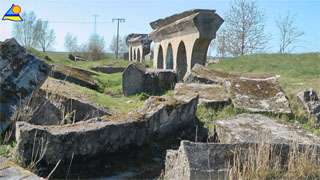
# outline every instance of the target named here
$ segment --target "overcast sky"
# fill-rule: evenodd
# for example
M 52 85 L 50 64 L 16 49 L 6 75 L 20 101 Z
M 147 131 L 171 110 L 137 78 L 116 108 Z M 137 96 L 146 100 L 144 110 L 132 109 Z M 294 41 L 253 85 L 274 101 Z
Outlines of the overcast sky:
M 215 0 L 0 0 L 0 11 L 1 19 L 13 3 L 19 5 L 23 11 L 34 11 L 38 18 L 49 21 L 50 28 L 54 28 L 56 35 L 56 43 L 54 46 L 54 51 L 65 51 L 64 45 L 64 37 L 69 32 L 78 38 L 78 44 L 85 43 L 94 31 L 94 14 L 98 15 L 97 33 L 105 37 L 106 47 L 109 47 L 111 39 L 116 33 L 117 24 L 112 22 L 112 18 L 126 18 L 125 23 L 120 23 L 120 36 L 132 33 L 150 33 L 152 30 L 149 23 L 160 18 L 164 18 L 173 14 L 182 12 L 191 9 L 215 9 L 218 14 L 223 18 L 228 9 L 229 1 Z M 295 24 L 306 33 L 302 38 L 303 41 L 295 51 L 295 53 L 310 52 L 320 52 L 320 0 L 259 0 L 259 7 L 265 10 L 267 17 L 267 22 L 266 32 L 271 33 L 273 36 L 268 53 L 276 53 L 279 49 L 277 31 L 275 24 L 275 20 L 278 15 L 285 15 L 289 10 L 294 16 Z M 12 36 L 12 24 L 20 22 L 0 21 L 0 42 Z

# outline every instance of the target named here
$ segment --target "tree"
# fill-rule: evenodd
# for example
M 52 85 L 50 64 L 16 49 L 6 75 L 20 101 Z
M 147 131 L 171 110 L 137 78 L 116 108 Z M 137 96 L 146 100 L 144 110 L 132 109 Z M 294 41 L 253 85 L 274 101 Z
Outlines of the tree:
M 225 20 L 225 34 L 226 52 L 227 52 L 235 56 L 250 54 L 258 52 L 264 51 L 271 36 L 265 34 L 264 30 L 265 28 L 265 15 L 263 11 L 259 9 L 256 1 L 234 0 L 230 5 L 231 9 L 227 13 Z
M 297 47 L 293 45 L 301 41 L 299 38 L 300 37 L 304 35 L 304 32 L 298 29 L 299 28 L 295 26 L 293 22 L 293 18 L 290 16 L 290 12 L 288 11 L 286 16 L 283 18 L 279 15 L 277 19 L 276 20 L 276 24 L 279 30 L 280 36 L 280 40 L 279 47 L 280 47 L 279 51 L 280 53 L 291 52 Z
M 74 37 L 69 33 L 67 33 L 65 37 L 64 46 L 67 51 L 73 53 L 77 52 L 79 49 L 77 43 L 77 37 L 74 36 Z
M 88 46 L 89 54 L 89 58 L 92 60 L 97 60 L 101 59 L 104 55 L 104 49 L 105 45 L 104 38 L 98 35 L 98 34 L 94 34 L 90 36 Z
M 39 32 L 38 42 L 40 47 L 41 47 L 42 51 L 45 52 L 50 48 L 51 48 L 55 41 L 56 37 L 53 29 L 49 29 L 48 25 L 48 21 L 41 21 L 41 20 L 39 21 L 40 25 L 38 25 L 40 29 Z
M 117 40 L 116 36 L 113 36 L 109 47 L 110 51 L 116 53 L 117 45 Z
M 217 52 L 217 56 L 224 58 L 226 55 L 227 48 L 226 39 L 226 31 L 225 29 L 221 29 L 220 33 L 217 36 L 215 45 L 216 47 Z
M 119 43 L 119 52 L 124 53 L 128 51 L 128 47 L 126 43 L 126 39 L 127 37 L 125 34 L 121 39 Z
M 121 37 L 123 38 L 119 37 L 118 47 L 119 53 L 123 53 L 128 51 L 128 47 L 126 43 L 126 36 Z M 114 35 L 112 39 L 109 47 L 110 51 L 114 52 L 115 53 L 116 53 L 117 45 L 117 37 L 115 36 Z
M 39 32 L 41 28 L 41 21 L 36 19 L 38 18 L 36 16 L 33 11 L 29 12 L 30 13 L 24 12 L 22 13 L 23 21 L 18 23 L 14 23 L 13 26 L 13 35 L 20 44 L 24 46 L 27 46 L 35 48 L 38 47 L 39 43 L 38 42 L 40 33 Z

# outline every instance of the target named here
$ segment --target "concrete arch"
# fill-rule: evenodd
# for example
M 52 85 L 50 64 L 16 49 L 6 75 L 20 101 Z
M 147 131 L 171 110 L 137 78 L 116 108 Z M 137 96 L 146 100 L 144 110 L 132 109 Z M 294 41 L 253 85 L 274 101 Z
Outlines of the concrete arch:
M 175 68 L 178 75 L 178 81 L 183 80 L 183 78 L 187 71 L 187 54 L 185 44 L 182 40 L 179 44 L 177 54 L 177 59 L 176 68 Z
M 211 39 L 197 39 L 194 44 L 193 47 L 192 51 L 191 64 L 191 70 L 196 63 L 203 65 L 205 65 L 207 57 L 207 53 L 209 45 L 211 41 Z
M 166 69 L 173 69 L 173 52 L 171 43 L 170 42 L 167 48 L 166 59 Z
M 161 45 L 159 45 L 159 47 L 157 59 L 157 68 L 159 69 L 163 69 L 163 50 Z
M 137 50 L 137 61 L 141 63 L 142 61 L 140 51 L 139 47 Z

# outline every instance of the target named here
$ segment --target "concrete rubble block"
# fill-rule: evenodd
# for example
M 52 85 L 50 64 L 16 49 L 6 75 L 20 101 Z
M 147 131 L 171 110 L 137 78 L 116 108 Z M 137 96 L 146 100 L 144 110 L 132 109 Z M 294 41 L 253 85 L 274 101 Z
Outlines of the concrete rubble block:
M 142 65 L 136 62 L 134 62 L 129 65 L 123 73 L 122 76 L 122 89 L 125 96 L 130 96 L 136 94 L 138 94 L 144 92 L 152 95 L 157 94 L 161 92 L 166 90 L 173 89 L 177 81 L 177 74 L 172 70 L 147 69 Z
M 123 116 L 105 116 L 85 121 L 78 122 L 73 124 L 58 126 L 45 126 L 33 125 L 26 122 L 16 122 L 16 136 L 17 146 L 16 150 L 23 162 L 27 163 L 31 161 L 32 153 L 34 149 L 45 153 L 38 153 L 43 155 L 42 162 L 48 165 L 55 165 L 60 159 L 64 162 L 69 162 L 73 155 L 75 159 L 103 155 L 125 149 L 129 147 L 138 147 L 152 139 L 162 138 L 168 135 L 186 127 L 195 121 L 198 97 L 190 98 L 190 101 L 179 101 L 173 98 L 164 97 L 150 97 L 140 109 Z
M 94 79 L 91 77 L 94 75 L 99 75 L 97 74 L 84 69 L 72 67 L 61 65 L 54 65 L 53 72 L 52 70 L 51 76 L 57 79 L 63 80 L 85 87 L 95 90 L 98 90 L 98 82 Z
M 212 69 L 209 69 L 199 64 L 195 64 L 195 65 L 192 69 L 192 71 L 185 76 L 185 83 L 194 83 L 213 84 L 219 84 L 228 86 L 232 86 L 231 85 L 230 79 L 235 76 L 234 75 L 224 72 Z
M 231 101 L 234 107 L 252 112 L 267 112 L 275 114 L 292 114 L 291 110 L 289 106 L 289 102 L 287 98 L 283 92 L 278 82 L 277 76 L 269 75 L 257 75 L 247 76 L 247 77 L 215 70 L 206 68 L 200 64 L 196 64 L 190 73 L 186 77 L 185 82 L 190 83 L 195 82 L 209 84 L 220 84 L 225 87 L 230 94 Z
M 1 69 L 0 80 L 1 88 L 0 93 L 1 100 L 0 117 L 0 133 L 1 135 L 16 117 L 19 111 L 24 105 L 32 96 L 39 88 L 47 78 L 51 70 L 51 67 L 43 61 L 26 51 L 23 47 L 19 45 L 15 39 L 10 39 L 0 42 L 0 71 Z
M 39 177 L 33 173 L 27 170 L 26 170 L 19 166 L 9 161 L 2 157 L 0 157 L 0 180 L 9 180 L 7 179 L 13 180 L 17 179 L 32 180 L 44 180 L 43 178 Z
M 301 92 L 297 94 L 297 97 L 299 101 L 303 106 L 306 111 L 311 115 L 315 117 L 320 124 L 320 102 L 316 93 L 313 89 L 308 89 L 308 90 Z
M 231 164 L 230 166 L 230 162 L 233 162 L 233 158 L 235 154 L 235 152 L 240 151 L 242 156 L 247 153 L 249 148 L 257 148 L 260 146 L 273 149 L 271 157 L 277 158 L 281 157 L 284 162 L 290 153 L 291 146 L 287 144 L 271 144 L 267 145 L 252 143 L 219 144 L 211 143 L 197 143 L 186 141 L 182 141 L 178 150 L 167 150 L 166 160 L 165 165 L 165 179 L 185 180 L 198 179 L 232 179 L 229 175 Z M 315 158 L 320 158 L 320 146 L 313 146 L 316 151 Z M 308 145 L 300 144 L 298 146 L 299 152 L 304 152 Z M 245 160 L 245 157 L 239 157 L 244 160 Z
M 288 144 L 294 142 L 304 144 L 320 144 L 320 138 L 312 134 L 298 126 L 284 121 L 276 120 L 267 117 L 259 114 L 242 114 L 232 118 L 224 120 L 218 120 L 216 123 L 216 129 L 218 134 L 218 138 L 221 143 L 232 143 L 249 142 L 253 142 L 258 143 L 262 141 L 270 143 L 283 144 Z
M 216 106 L 228 104 L 230 103 L 230 97 L 228 92 L 226 88 L 223 86 L 216 84 L 206 84 L 192 83 L 188 84 L 182 83 L 177 83 L 175 87 L 174 94 L 175 98 L 180 99 L 186 99 L 189 95 L 194 93 L 199 95 L 199 105 Z
M 148 131 L 154 138 L 161 138 L 167 135 L 177 131 L 177 130 L 182 129 L 195 122 L 198 100 L 198 95 L 189 95 L 191 96 L 183 100 L 177 100 L 177 99 L 165 96 L 152 96 L 148 99 L 146 101 L 143 107 L 142 107 L 137 111 L 141 114 L 144 114 L 145 118 L 149 124 Z
M 26 106 L 23 113 L 20 117 L 20 121 L 26 121 L 32 124 L 39 125 L 57 125 L 67 123 L 67 119 L 72 122 L 76 122 L 111 114 L 107 109 L 105 109 L 94 103 L 82 92 L 74 87 L 60 80 L 57 80 L 52 78 L 48 78 L 45 83 L 41 87 L 39 92 L 35 95 Z
M 125 52 L 123 55 L 123 59 L 125 60 L 129 60 L 129 52 Z
M 109 74 L 117 73 L 122 72 L 126 69 L 124 67 L 120 67 L 104 66 L 99 66 L 101 67 L 97 66 L 99 67 L 92 67 L 91 70 L 104 73 Z
M 291 114 L 292 112 L 289 106 L 289 102 L 286 96 L 282 90 L 280 86 L 276 77 L 248 77 L 250 78 L 244 77 L 240 77 L 232 79 L 232 85 L 230 89 L 230 93 L 233 105 L 237 108 L 247 110 L 251 112 L 267 112 L 275 114 Z

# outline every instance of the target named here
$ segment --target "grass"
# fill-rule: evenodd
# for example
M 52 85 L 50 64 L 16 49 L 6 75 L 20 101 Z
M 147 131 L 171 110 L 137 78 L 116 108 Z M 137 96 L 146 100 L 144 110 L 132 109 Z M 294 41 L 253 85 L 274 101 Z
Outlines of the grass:
M 207 66 L 210 68 L 218 69 L 223 71 L 244 74 L 273 74 L 280 75 L 279 81 L 281 86 L 286 94 L 296 94 L 306 88 L 314 88 L 319 94 L 320 90 L 320 53 L 309 53 L 305 54 L 259 54 L 255 55 L 238 57 L 220 61 L 219 63 Z
M 68 66 L 83 68 L 88 69 L 92 67 L 99 66 L 106 66 L 123 67 L 127 67 L 130 63 L 130 61 L 128 61 L 121 59 L 117 59 L 109 57 L 106 58 L 101 60 L 95 61 L 72 61 L 68 59 L 68 53 L 58 53 L 48 52 L 47 54 L 52 60 L 54 64 L 60 64 Z
M 268 114 L 264 114 L 270 117 L 288 121 L 292 123 L 296 121 L 300 123 L 302 127 L 320 137 L 320 132 L 319 123 L 316 123 L 315 118 L 308 115 L 296 98 L 297 93 L 309 88 L 313 88 L 320 96 L 320 53 L 308 53 L 306 54 L 261 54 L 238 57 L 220 61 L 219 63 L 207 66 L 210 68 L 216 69 L 231 73 L 235 73 L 244 75 L 265 74 L 269 74 L 280 75 L 279 80 L 280 86 L 288 97 L 293 114 L 292 116 L 282 115 L 283 116 Z M 204 121 L 206 125 L 211 130 L 216 119 L 223 119 L 243 113 L 242 111 L 236 110 L 230 105 L 230 106 L 223 107 L 216 110 L 213 110 L 209 108 L 202 107 L 198 108 L 198 117 Z
M 82 91 L 83 93 L 87 93 L 91 98 L 92 101 L 110 110 L 115 114 L 125 114 L 142 106 L 144 102 L 142 96 L 144 95 L 139 95 L 128 97 L 124 97 L 122 93 L 122 73 L 108 74 L 97 72 L 98 76 L 93 76 L 94 79 L 98 81 L 99 92 L 83 87 L 70 83 L 66 82 L 72 87 Z M 48 63 L 55 64 L 59 64 L 67 66 L 89 69 L 92 67 L 99 66 L 127 67 L 131 62 L 120 59 L 115 59 L 110 57 L 97 61 L 72 61 L 68 59 L 68 53 L 57 53 L 51 52 L 43 53 L 35 50 L 31 48 L 26 48 L 31 52 L 43 59 L 46 55 L 52 60 Z M 152 66 L 152 61 L 143 62 L 144 65 Z
M 232 162 L 230 164 L 230 168 L 229 175 L 230 179 L 266 180 L 270 179 L 296 179 L 294 180 L 302 179 L 300 180 L 309 179 L 320 179 L 320 160 L 318 154 L 318 148 L 314 146 L 306 146 L 305 149 L 301 148 L 300 149 L 296 143 L 290 143 L 290 148 L 287 154 L 282 154 L 277 151 L 274 145 L 262 142 L 257 145 L 250 145 L 248 149 L 246 150 L 239 148 L 234 151 Z

